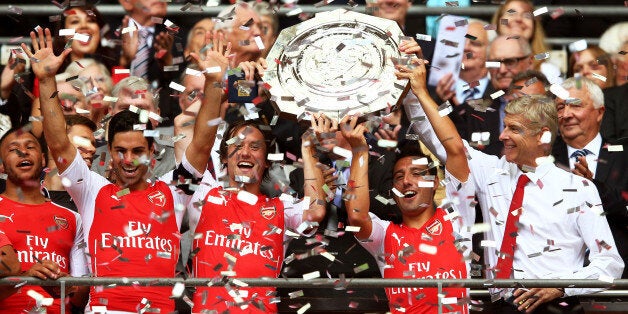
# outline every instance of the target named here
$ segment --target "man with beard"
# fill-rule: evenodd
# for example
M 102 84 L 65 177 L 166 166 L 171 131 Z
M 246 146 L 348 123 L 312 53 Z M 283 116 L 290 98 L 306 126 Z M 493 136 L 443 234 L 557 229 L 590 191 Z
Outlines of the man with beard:
M 46 162 L 45 154 L 40 143 L 34 135 L 22 128 L 13 128 L 0 139 L 0 155 L 3 171 L 7 175 L 6 189 L 0 196 L 0 230 L 4 232 L 16 250 L 21 266 L 21 275 L 53 280 L 66 276 L 82 276 L 88 274 L 83 248 L 84 244 L 81 218 L 77 213 L 53 203 L 42 195 L 39 180 Z M 0 309 L 9 313 L 36 310 L 40 310 L 45 306 L 48 313 L 60 313 L 60 301 L 58 292 L 37 286 L 27 286 L 20 289 L 12 288 L 6 293 L 13 294 L 0 302 Z M 27 294 L 28 290 L 33 290 L 46 298 L 51 298 L 50 303 L 42 304 Z M 73 298 L 70 303 L 78 305 L 82 302 Z M 33 221 L 39 222 L 33 225 Z
M 112 170 L 117 181 L 113 183 L 91 171 L 83 158 L 66 134 L 66 123 L 62 117 L 58 99 L 50 96 L 55 95 L 56 87 L 54 76 L 63 60 L 69 54 L 69 48 L 56 57 L 51 49 L 52 43 L 50 31 L 38 29 L 37 34 L 31 32 L 34 54 L 23 44 L 23 48 L 31 58 L 38 60 L 33 66 L 33 71 L 40 81 L 40 98 L 43 117 L 44 134 L 61 176 L 68 182 L 67 191 L 74 200 L 84 222 L 84 231 L 93 274 L 98 277 L 129 277 L 149 274 L 154 277 L 174 277 L 179 250 L 178 234 L 185 207 L 189 198 L 185 193 L 175 192 L 176 187 L 169 185 L 163 181 L 149 182 L 146 176 L 153 151 L 153 138 L 144 136 L 144 128 L 149 133 L 153 128 L 147 117 L 143 119 L 139 114 L 125 110 L 114 115 L 108 125 L 108 144 L 112 161 Z M 116 287 L 104 289 L 91 288 L 89 310 L 96 312 L 115 311 L 119 313 L 135 313 L 143 311 L 173 312 L 174 308 L 169 287 Z M 181 175 L 187 177 L 185 169 L 181 165 L 173 176 L 164 179 L 170 182 Z

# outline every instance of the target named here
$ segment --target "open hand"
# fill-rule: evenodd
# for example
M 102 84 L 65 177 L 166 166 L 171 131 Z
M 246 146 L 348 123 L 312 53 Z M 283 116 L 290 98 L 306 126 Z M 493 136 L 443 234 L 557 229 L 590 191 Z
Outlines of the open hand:
M 204 72 L 206 79 L 216 82 L 222 81 L 225 72 L 229 64 L 229 56 L 231 53 L 231 43 L 227 43 L 225 47 L 225 42 L 224 35 L 216 31 L 206 33 L 205 44 L 210 46 L 200 55 L 192 51 L 189 56 L 195 61 Z
M 70 48 L 66 48 L 59 56 L 55 56 L 53 49 L 51 31 L 47 28 L 44 30 L 38 27 L 37 33 L 33 32 L 30 33 L 34 53 L 27 47 L 25 43 L 21 45 L 26 54 L 31 60 L 31 66 L 36 77 L 40 80 L 48 78 L 54 78 L 63 62 L 68 55 L 73 50 Z

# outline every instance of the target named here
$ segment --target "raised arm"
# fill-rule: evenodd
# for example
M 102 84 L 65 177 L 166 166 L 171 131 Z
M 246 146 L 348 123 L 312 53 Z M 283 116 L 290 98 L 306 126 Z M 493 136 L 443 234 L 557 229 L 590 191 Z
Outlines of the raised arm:
M 201 174 L 205 171 L 216 136 L 218 125 L 217 120 L 220 116 L 223 77 L 228 65 L 228 57 L 231 52 L 231 45 L 229 42 L 225 48 L 223 33 L 213 32 L 213 34 L 207 35 L 205 44 L 211 46 L 202 57 L 195 53 L 190 53 L 190 55 L 201 68 L 205 76 L 204 97 L 202 101 L 201 107 L 196 118 L 193 137 L 185 153 L 187 159 L 194 168 Z
M 354 234 L 357 239 L 366 239 L 371 235 L 372 227 L 372 222 L 369 215 L 370 200 L 369 189 L 368 169 L 369 159 L 369 149 L 364 135 L 367 131 L 363 124 L 357 124 L 358 116 L 345 116 L 339 123 L 339 128 L 343 136 L 351 146 L 352 152 L 352 158 L 350 170 L 350 176 L 347 185 L 345 205 L 348 217 L 348 221 L 350 225 L 360 227 L 360 230 Z
M 415 66 L 412 70 L 405 66 L 397 66 L 398 73 L 396 73 L 399 78 L 405 78 L 410 79 L 412 92 L 416 95 L 440 143 L 444 146 L 447 156 L 446 168 L 450 174 L 463 183 L 467 180 L 469 173 L 469 168 L 462 140 L 455 126 L 451 120 L 447 115 L 441 115 L 439 111 L 439 107 L 429 95 L 426 83 L 426 75 L 425 60 L 419 59 L 415 62 Z M 410 47 L 405 52 L 420 51 L 420 47 Z
M 316 156 L 316 146 L 315 144 L 316 136 L 320 131 L 323 126 L 316 122 L 318 115 L 314 115 L 312 119 L 312 128 L 304 133 L 302 137 L 302 143 L 301 147 L 302 153 L 304 181 L 303 186 L 304 196 L 309 197 L 310 203 L 309 209 L 304 212 L 303 217 L 303 221 L 313 221 L 320 222 L 324 218 L 326 209 L 326 193 L 324 188 L 325 182 L 322 170 L 322 166 Z
M 64 117 L 57 94 L 57 88 L 55 76 L 63 61 L 71 51 L 71 48 L 67 48 L 58 56 L 54 55 L 50 30 L 38 28 L 36 33 L 30 32 L 34 53 L 24 44 L 21 46 L 31 60 L 32 68 L 34 73 L 38 79 L 40 84 L 40 107 L 43 118 L 43 131 L 49 148 L 56 162 L 57 167 L 60 173 L 65 171 L 77 153 L 76 149 L 69 139 L 66 132 L 66 125 Z

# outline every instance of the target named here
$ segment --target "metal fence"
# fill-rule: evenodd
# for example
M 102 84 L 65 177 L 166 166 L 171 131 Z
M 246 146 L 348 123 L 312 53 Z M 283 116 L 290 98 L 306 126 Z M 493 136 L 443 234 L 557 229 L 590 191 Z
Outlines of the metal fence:
M 172 286 L 181 283 L 189 287 L 196 286 L 206 286 L 210 283 L 215 287 L 230 285 L 260 287 L 293 288 L 297 289 L 308 288 L 331 289 L 337 288 L 340 279 L 321 278 L 309 280 L 294 278 L 229 278 L 229 280 L 216 282 L 210 278 L 157 278 L 135 277 L 122 278 L 64 277 L 57 280 L 42 280 L 30 277 L 7 277 L 0 280 L 0 286 L 21 286 L 25 285 L 56 286 L 61 287 L 61 311 L 65 313 L 66 286 L 104 286 L 108 285 L 125 286 Z M 628 279 L 619 279 L 611 282 L 589 279 L 540 279 L 500 280 L 470 279 L 402 279 L 353 278 L 346 281 L 344 288 L 373 288 L 396 287 L 426 287 L 437 288 L 440 295 L 443 288 L 452 286 L 483 290 L 471 290 L 471 297 L 486 296 L 488 288 L 510 288 L 514 287 L 537 288 L 600 288 L 608 290 L 592 295 L 598 298 L 609 298 L 628 297 Z M 442 306 L 439 299 L 439 313 L 442 313 Z M 238 280 L 237 284 L 234 284 L 234 280 Z

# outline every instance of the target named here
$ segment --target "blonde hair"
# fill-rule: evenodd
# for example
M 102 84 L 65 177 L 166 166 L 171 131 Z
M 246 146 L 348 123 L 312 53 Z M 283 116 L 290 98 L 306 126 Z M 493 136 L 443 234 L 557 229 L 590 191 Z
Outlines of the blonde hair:
M 532 34 L 532 38 L 530 38 L 529 42 L 532 49 L 532 53 L 536 55 L 537 54 L 547 52 L 549 49 L 545 42 L 545 38 L 546 38 L 544 30 L 540 20 L 535 18 L 534 21 L 534 29 Z M 497 29 L 497 33 L 500 34 L 501 23 L 500 22 L 500 18 L 504 15 L 506 6 L 512 2 L 522 2 L 527 5 L 530 9 L 530 14 L 534 10 L 534 6 L 532 2 L 528 0 L 507 0 L 500 6 L 493 16 L 491 22 L 492 24 L 496 25 Z M 538 60 L 534 59 L 533 62 L 535 70 L 540 70 L 540 66 L 545 60 Z
M 547 127 L 551 133 L 551 137 L 550 148 L 557 135 L 558 127 L 558 116 L 556 106 L 553 100 L 546 96 L 540 95 L 526 95 L 515 99 L 508 103 L 505 108 L 505 113 L 513 115 L 520 115 L 529 121 L 527 128 L 535 132 L 540 132 L 543 127 Z

